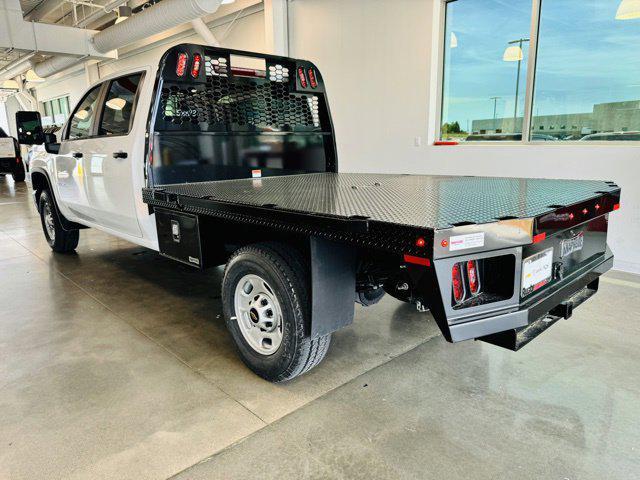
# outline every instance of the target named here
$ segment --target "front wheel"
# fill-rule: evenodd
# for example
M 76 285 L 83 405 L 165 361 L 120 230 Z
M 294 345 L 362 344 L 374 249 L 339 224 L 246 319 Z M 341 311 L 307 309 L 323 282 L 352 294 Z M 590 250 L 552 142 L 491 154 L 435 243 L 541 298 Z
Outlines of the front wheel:
M 227 325 L 243 362 L 258 375 L 272 382 L 286 381 L 306 372 L 321 362 L 329 349 L 331 334 L 311 340 L 305 331 L 310 319 L 310 299 L 307 270 L 302 257 L 297 251 L 274 242 L 244 247 L 237 251 L 227 263 L 222 288 L 223 307 Z
M 52 250 L 58 253 L 68 253 L 74 251 L 78 244 L 79 240 L 79 231 L 75 230 L 65 231 L 58 217 L 54 200 L 49 190 L 43 190 L 40 195 L 39 202 L 39 207 L 42 226 L 45 237 Z

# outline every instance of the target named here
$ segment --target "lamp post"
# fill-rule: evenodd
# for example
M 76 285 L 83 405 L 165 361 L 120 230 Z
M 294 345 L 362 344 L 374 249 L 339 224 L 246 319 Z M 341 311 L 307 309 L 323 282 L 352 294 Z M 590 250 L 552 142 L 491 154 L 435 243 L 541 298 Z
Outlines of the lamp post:
M 497 101 L 502 98 L 498 96 L 494 96 L 496 97 L 492 97 L 489 99 L 494 101 L 493 116 L 493 120 L 494 132 L 497 130 L 496 125 L 497 102 Z
M 513 129 L 515 134 L 517 120 L 518 108 L 519 87 L 521 68 L 521 63 L 524 57 L 522 49 L 523 43 L 531 41 L 527 38 L 521 38 L 519 39 L 508 42 L 508 46 L 503 55 L 503 60 L 510 62 L 517 61 L 517 74 L 515 98 L 514 117 L 514 124 Z

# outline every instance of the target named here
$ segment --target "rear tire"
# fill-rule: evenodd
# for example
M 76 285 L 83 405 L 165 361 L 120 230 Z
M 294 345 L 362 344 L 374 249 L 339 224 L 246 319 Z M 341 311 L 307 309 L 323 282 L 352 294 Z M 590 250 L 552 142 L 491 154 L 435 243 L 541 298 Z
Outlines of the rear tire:
M 58 216 L 57 207 L 49 190 L 44 189 L 41 193 L 39 199 L 39 207 L 41 222 L 46 240 L 54 252 L 61 253 L 68 253 L 75 250 L 79 241 L 79 231 L 75 230 L 65 231 Z
M 26 174 L 23 166 L 20 163 L 20 169 L 12 174 L 13 178 L 15 182 L 24 182 L 26 177 Z
M 302 255 L 288 246 L 275 243 L 266 243 L 247 246 L 240 249 L 232 256 L 226 266 L 222 288 L 223 309 L 227 325 L 242 360 L 256 374 L 271 382 L 278 382 L 290 380 L 308 371 L 324 359 L 330 344 L 331 334 L 311 340 L 305 331 L 310 322 L 310 309 L 309 277 Z

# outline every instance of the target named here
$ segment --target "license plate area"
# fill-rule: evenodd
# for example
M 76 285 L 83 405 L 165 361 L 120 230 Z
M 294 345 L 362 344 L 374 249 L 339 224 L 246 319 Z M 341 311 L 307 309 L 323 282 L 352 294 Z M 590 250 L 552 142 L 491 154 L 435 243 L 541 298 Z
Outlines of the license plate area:
M 521 294 L 522 298 L 542 288 L 551 282 L 553 273 L 553 258 L 554 248 L 549 248 L 524 259 L 522 265 Z

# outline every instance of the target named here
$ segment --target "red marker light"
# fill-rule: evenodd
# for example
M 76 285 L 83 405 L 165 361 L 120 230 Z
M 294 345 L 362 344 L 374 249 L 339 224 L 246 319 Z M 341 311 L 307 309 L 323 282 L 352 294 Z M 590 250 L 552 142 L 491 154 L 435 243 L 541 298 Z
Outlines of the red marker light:
M 314 69 L 313 68 L 309 68 L 308 71 L 308 75 L 310 84 L 313 89 L 317 88 L 318 85 Z
M 572 213 L 569 214 L 569 219 L 572 220 L 574 219 L 574 214 Z
M 585 215 L 589 214 L 588 213 L 588 209 L 586 208 L 582 210 L 582 213 Z
M 598 203 L 597 205 L 596 203 L 595 208 L 596 211 L 600 209 L 601 207 Z
M 546 232 L 545 232 L 538 234 L 533 237 L 533 243 L 539 243 L 545 240 L 546 238 Z
M 425 247 L 426 243 L 425 239 L 423 237 L 419 237 L 416 241 L 416 246 L 420 248 L 421 248 Z
M 177 76 L 182 77 L 185 75 L 187 66 L 188 56 L 186 53 L 182 52 L 178 54 L 178 56 L 176 70 L 176 72 Z
M 430 260 L 426 258 L 414 256 L 406 254 L 404 254 L 403 258 L 406 263 L 408 263 L 429 267 L 431 264 Z
M 200 54 L 196 53 L 193 58 L 193 63 L 191 71 L 191 76 L 196 79 L 199 75 L 201 67 L 202 61 L 202 57 Z
M 448 241 L 445 239 L 446 240 L 442 240 L 441 245 L 444 249 L 445 248 L 448 246 Z
M 614 204 L 613 208 L 614 212 L 615 210 L 619 210 L 620 208 L 620 204 L 618 203 L 619 204 Z

